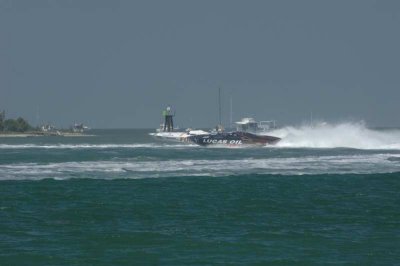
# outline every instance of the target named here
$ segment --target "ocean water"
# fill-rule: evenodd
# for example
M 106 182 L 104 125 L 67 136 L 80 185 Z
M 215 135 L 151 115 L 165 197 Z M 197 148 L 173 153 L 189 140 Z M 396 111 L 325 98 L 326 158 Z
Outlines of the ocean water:
M 149 130 L 92 130 L 93 137 L 70 137 L 0 138 L 0 265 L 212 265 L 216 264 L 275 265 L 400 265 L 400 129 L 369 129 L 361 124 L 343 123 L 338 125 L 322 124 L 311 127 L 285 127 L 270 133 L 284 138 L 277 146 L 253 148 L 206 148 L 188 144 L 159 142 L 148 136 Z

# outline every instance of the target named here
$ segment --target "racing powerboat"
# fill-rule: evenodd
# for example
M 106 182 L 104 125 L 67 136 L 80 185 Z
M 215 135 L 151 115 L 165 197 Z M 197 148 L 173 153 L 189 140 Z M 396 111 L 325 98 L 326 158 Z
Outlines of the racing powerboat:
M 220 132 L 216 131 L 218 132 L 213 132 L 206 134 L 188 136 L 188 139 L 192 142 L 197 144 L 201 146 L 208 146 L 212 145 L 219 146 L 258 146 L 273 145 L 280 141 L 281 139 L 277 137 L 265 135 L 258 135 L 251 133 L 242 131 L 224 132 Z

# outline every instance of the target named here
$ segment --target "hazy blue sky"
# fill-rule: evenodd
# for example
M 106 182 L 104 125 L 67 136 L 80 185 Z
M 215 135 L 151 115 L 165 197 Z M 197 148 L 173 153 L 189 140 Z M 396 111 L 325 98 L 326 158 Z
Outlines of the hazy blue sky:
M 229 97 L 233 98 L 234 119 L 250 116 L 260 119 L 276 119 L 281 124 L 297 124 L 308 118 L 311 112 L 318 118 L 328 121 L 365 120 L 370 126 L 400 126 L 400 1 L 371 1 L 365 0 L 317 1 L 187 1 L 111 1 L 0 0 L 0 109 L 5 109 L 9 117 L 24 116 L 33 124 L 37 122 L 52 122 L 59 126 L 67 126 L 75 121 L 81 121 L 98 128 L 121 127 L 155 127 L 159 125 L 162 109 L 169 103 L 177 110 L 176 124 L 183 126 L 207 127 L 215 125 L 218 119 L 217 103 L 218 87 L 222 87 L 224 120 L 229 122 Z

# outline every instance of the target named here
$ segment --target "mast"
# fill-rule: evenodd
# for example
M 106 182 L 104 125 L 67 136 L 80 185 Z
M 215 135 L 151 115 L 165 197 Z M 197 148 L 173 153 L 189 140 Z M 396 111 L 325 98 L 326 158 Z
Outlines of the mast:
M 221 88 L 219 88 L 219 125 L 223 124 L 221 122 Z
M 39 122 L 40 118 L 39 113 L 39 108 L 37 105 L 36 116 L 36 126 L 40 127 L 39 126 Z
M 231 93 L 230 100 L 230 127 L 232 127 L 233 123 L 233 106 L 232 95 Z
M 310 119 L 311 127 L 313 127 L 313 113 L 311 110 L 310 115 Z

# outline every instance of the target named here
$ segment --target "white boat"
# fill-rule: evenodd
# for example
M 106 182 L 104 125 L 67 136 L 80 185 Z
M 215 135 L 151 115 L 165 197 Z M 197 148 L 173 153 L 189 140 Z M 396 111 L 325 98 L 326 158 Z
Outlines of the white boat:
M 163 132 L 149 133 L 149 135 L 154 137 L 160 140 L 174 141 L 179 142 L 189 142 L 189 141 L 188 137 L 196 135 L 201 135 L 208 134 L 209 132 L 201 130 L 186 130 L 188 131 L 170 132 Z
M 164 123 L 160 125 L 160 126 L 159 130 L 158 128 L 155 133 L 149 133 L 149 135 L 161 140 L 180 142 L 190 142 L 189 136 L 209 134 L 208 133 L 208 132 L 201 130 L 186 129 L 185 131 L 175 131 L 180 129 L 174 127 L 173 120 L 173 116 L 175 115 L 172 111 L 171 107 L 168 106 L 162 113 L 164 117 Z

